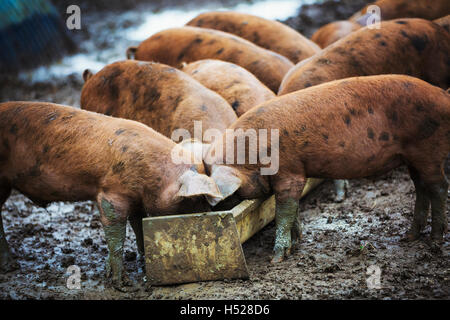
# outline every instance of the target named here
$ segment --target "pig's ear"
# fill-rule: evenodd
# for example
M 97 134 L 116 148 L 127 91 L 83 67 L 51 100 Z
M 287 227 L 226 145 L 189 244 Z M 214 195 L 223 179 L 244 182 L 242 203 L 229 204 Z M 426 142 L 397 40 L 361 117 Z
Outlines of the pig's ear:
M 185 198 L 189 198 L 201 196 L 205 196 L 208 198 L 210 197 L 214 199 L 218 202 L 222 201 L 222 196 L 214 180 L 207 176 L 191 170 L 188 170 L 179 178 L 180 188 L 177 193 L 177 197 Z
M 216 184 L 219 189 L 223 199 L 225 199 L 235 193 L 239 189 L 242 184 L 242 180 L 239 176 L 239 172 L 235 169 L 227 166 L 214 166 L 212 170 L 211 178 L 214 180 Z M 217 201 L 218 200 L 213 198 L 207 197 L 208 202 L 213 206 L 217 205 L 221 200 Z
M 184 140 L 177 145 L 181 146 L 184 149 L 188 150 L 193 153 L 195 158 L 203 161 L 211 145 L 209 144 L 202 143 L 202 142 L 196 139 L 191 139 L 187 140 Z
M 83 73 L 83 78 L 86 83 L 93 75 L 94 74 L 90 71 L 92 70 L 86 69 Z
M 135 55 L 137 51 L 138 48 L 136 46 L 132 46 L 128 48 L 126 52 L 126 56 L 128 60 L 133 60 L 135 59 Z

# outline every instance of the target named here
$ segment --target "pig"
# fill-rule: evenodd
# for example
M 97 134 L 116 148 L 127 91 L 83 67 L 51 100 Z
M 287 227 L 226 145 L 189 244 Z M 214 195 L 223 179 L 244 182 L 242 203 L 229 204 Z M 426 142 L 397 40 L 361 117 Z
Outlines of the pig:
M 381 22 L 381 29 L 375 29 L 363 28 L 334 43 L 318 54 L 298 64 L 287 73 L 277 95 L 281 95 L 333 80 L 356 76 L 362 76 L 382 74 L 405 74 L 417 77 L 445 89 L 450 86 L 449 60 L 448 55 L 450 51 L 450 34 L 433 22 L 421 19 L 399 19 L 385 22 Z
M 439 25 L 443 27 L 448 32 L 450 32 L 450 15 L 449 15 L 440 18 L 432 21 Z
M 450 1 L 446 0 L 413 0 L 415 1 L 407 0 L 378 0 L 366 6 L 361 10 L 353 15 L 349 20 L 354 22 L 359 21 L 365 21 L 367 16 L 371 14 L 367 12 L 368 6 L 374 5 L 379 7 L 382 20 L 391 20 L 401 18 L 421 18 L 429 20 L 433 20 L 450 13 Z
M 277 96 L 251 73 L 245 69 L 235 64 L 218 60 L 208 59 L 206 60 L 200 60 L 183 66 L 181 70 L 189 75 L 206 87 L 214 91 L 223 97 L 232 107 L 238 116 L 240 116 L 251 108 Z
M 187 26 L 185 27 L 168 29 L 157 33 L 141 43 L 138 47 L 130 47 L 127 51 L 127 57 L 145 61 L 153 61 L 167 64 L 177 68 L 181 66 L 183 62 L 188 63 L 204 59 L 216 59 L 230 62 L 238 65 L 246 69 L 252 73 L 262 82 L 273 91 L 276 93 L 283 77 L 294 65 L 290 60 L 276 53 L 258 46 L 244 39 L 228 33 L 216 30 Z
M 275 194 L 276 204 L 276 236 L 272 263 L 280 262 L 290 253 L 293 237 L 297 240 L 301 233 L 297 219 L 298 202 L 308 178 L 357 179 L 384 174 L 403 164 L 407 165 L 416 190 L 416 199 L 413 223 L 405 239 L 416 240 L 426 224 L 428 209 L 431 203 L 432 221 L 431 239 L 438 250 L 447 228 L 446 204 L 448 185 L 443 169 L 444 162 L 450 151 L 450 93 L 419 79 L 404 75 L 379 75 L 342 79 L 301 90 L 273 99 L 252 109 L 239 118 L 216 143 L 212 144 L 205 158 L 206 168 L 218 186 L 224 199 L 237 192 L 241 198 L 250 199 Z M 237 141 L 246 139 L 249 130 L 265 129 L 271 135 L 264 134 L 257 136 L 252 145 L 260 150 L 259 159 L 252 164 L 249 160 L 242 164 L 237 164 L 236 155 L 245 156 L 249 153 L 250 143 L 241 144 L 241 152 Z M 269 149 L 275 157 L 270 166 L 278 160 L 278 169 L 263 173 L 262 169 L 267 169 L 268 163 L 261 164 L 261 153 L 264 157 Z M 279 140 L 273 138 L 274 130 L 278 130 Z M 209 199 L 210 204 L 215 205 L 217 201 Z
M 167 65 L 157 63 L 128 60 L 110 64 L 94 75 L 89 71 L 85 71 L 84 76 L 86 81 L 82 89 L 81 98 L 81 109 L 141 122 L 167 137 L 171 137 L 175 130 L 180 129 L 187 130 L 192 138 L 195 134 L 195 121 L 201 121 L 202 130 L 215 129 L 222 132 L 237 119 L 236 113 L 224 98 L 203 86 L 198 82 L 183 72 Z
M 278 53 L 286 57 L 295 64 L 319 52 L 320 48 L 313 42 L 285 24 L 279 22 L 248 14 L 230 11 L 224 12 L 216 12 L 204 12 L 185 24 L 189 26 L 207 28 L 218 30 L 231 33 L 250 41 L 259 46 Z
M 355 31 L 360 29 L 362 26 L 358 23 L 350 21 L 343 20 L 339 21 L 335 21 L 325 25 L 320 28 L 312 35 L 311 40 L 318 44 L 322 48 L 326 48 L 331 44 L 344 37 Z
M 143 254 L 144 250 L 142 228 L 142 218 L 147 215 L 152 216 L 180 213 L 201 212 L 210 208 L 204 196 L 221 197 L 219 190 L 212 179 L 206 175 L 203 164 L 190 164 L 192 155 L 187 151 L 181 152 L 186 158 L 182 164 L 171 162 L 173 152 L 180 148 L 174 142 L 141 123 L 107 116 L 51 103 L 18 101 L 0 104 L 0 210 L 14 188 L 33 201 L 36 205 L 44 207 L 55 201 L 82 201 L 91 200 L 97 202 L 109 252 L 106 270 L 114 288 L 124 291 L 129 284 L 122 265 L 124 240 L 126 235 L 126 224 L 128 219 L 135 233 L 139 252 Z M 0 270 L 3 274 L 15 267 L 5 236 L 0 215 Z

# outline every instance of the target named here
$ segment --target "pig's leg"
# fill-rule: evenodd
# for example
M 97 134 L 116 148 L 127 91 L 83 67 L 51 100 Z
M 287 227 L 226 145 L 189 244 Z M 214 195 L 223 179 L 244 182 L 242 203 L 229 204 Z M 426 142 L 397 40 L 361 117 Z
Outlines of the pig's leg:
M 13 259 L 9 249 L 8 243 L 7 243 L 4 231 L 2 218 L 1 211 L 4 204 L 11 192 L 11 188 L 8 186 L 0 186 L 0 273 L 5 273 L 14 270 L 18 268 L 18 264 Z
M 144 256 L 144 249 L 143 232 L 142 221 L 142 217 L 140 214 L 136 214 L 130 217 L 129 216 L 129 221 L 135 234 L 137 247 L 138 251 L 141 256 Z
M 107 277 L 112 279 L 112 285 L 117 289 L 121 291 L 125 291 L 123 285 L 124 276 L 123 269 L 123 250 L 126 233 L 126 229 L 128 209 L 126 202 L 119 197 L 112 195 L 99 194 L 98 199 L 97 198 L 100 214 L 100 218 L 102 223 L 109 252 L 106 269 L 107 273 Z
M 447 222 L 446 203 L 448 195 L 448 187 L 449 185 L 444 176 L 440 183 L 436 183 L 428 187 L 430 197 L 431 205 L 432 222 L 431 239 L 436 243 L 440 244 L 443 240 L 443 236 L 447 229 Z
M 276 223 L 276 235 L 275 239 L 273 263 L 281 262 L 285 257 L 291 253 L 292 243 L 292 235 L 300 232 L 298 223 L 296 226 L 296 219 L 298 219 L 298 214 L 299 200 L 303 191 L 306 182 L 306 178 L 292 175 L 293 176 L 278 177 L 273 181 L 276 203 L 275 219 Z
M 348 181 L 346 180 L 334 180 L 335 190 L 336 193 L 335 198 L 335 202 L 341 202 L 345 199 L 346 195 L 346 192 L 348 188 Z
M 406 240 L 413 241 L 419 238 L 421 232 L 424 228 L 426 224 L 428 214 L 430 205 L 430 200 L 426 188 L 417 171 L 415 168 L 409 167 L 410 176 L 414 183 L 416 196 L 413 221 L 410 229 L 406 235 Z
M 297 215 L 294 221 L 293 228 L 292 226 L 291 233 L 292 245 L 294 245 L 301 241 L 302 237 L 302 226 L 300 217 L 299 212 L 299 207 L 297 210 Z

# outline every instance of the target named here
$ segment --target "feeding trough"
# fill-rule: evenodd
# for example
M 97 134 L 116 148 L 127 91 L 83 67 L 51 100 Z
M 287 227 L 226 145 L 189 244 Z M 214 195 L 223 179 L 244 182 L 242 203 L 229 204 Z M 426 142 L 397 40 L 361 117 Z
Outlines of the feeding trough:
M 231 279 L 245 279 L 250 277 L 243 251 L 242 244 L 263 228 L 275 218 L 275 196 L 271 197 L 265 200 L 257 199 L 243 201 L 231 210 L 214 212 L 143 218 L 143 227 L 145 251 L 146 272 L 148 281 L 154 285 L 163 285 L 212 280 Z M 304 196 L 323 180 L 317 179 L 309 179 L 302 195 Z

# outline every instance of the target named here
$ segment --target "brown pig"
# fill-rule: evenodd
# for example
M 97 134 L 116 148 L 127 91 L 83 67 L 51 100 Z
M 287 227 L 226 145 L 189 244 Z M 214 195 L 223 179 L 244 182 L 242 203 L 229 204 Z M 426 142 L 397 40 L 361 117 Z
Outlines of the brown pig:
M 344 21 L 337 21 L 329 23 L 325 25 L 320 28 L 312 35 L 311 40 L 318 44 L 321 48 L 325 48 L 331 44 L 344 37 L 355 31 L 360 29 L 362 26 L 358 23 L 350 21 L 342 20 Z
M 239 118 L 216 143 L 211 146 L 205 158 L 208 170 L 225 198 L 236 192 L 243 198 L 251 199 L 275 193 L 276 203 L 276 233 L 274 262 L 282 260 L 291 250 L 291 233 L 297 237 L 300 233 L 297 218 L 298 202 L 306 182 L 307 178 L 356 179 L 375 176 L 386 173 L 401 165 L 407 165 L 416 189 L 416 201 L 412 225 L 407 238 L 416 239 L 426 224 L 428 211 L 431 203 L 432 223 L 431 238 L 439 244 L 447 227 L 446 205 L 448 185 L 443 169 L 444 162 L 450 151 L 450 94 L 442 89 L 431 85 L 419 79 L 402 75 L 380 75 L 374 76 L 349 78 L 326 83 L 273 99 L 249 111 Z M 259 150 L 257 161 L 238 164 L 236 157 L 250 157 Z M 254 136 L 252 143 L 242 143 L 255 132 L 263 129 L 267 131 Z M 270 150 L 271 162 L 265 159 Z M 211 200 L 213 206 L 217 201 Z
M 221 95 L 232 107 L 238 116 L 240 116 L 251 108 L 277 96 L 251 73 L 245 69 L 235 64 L 218 60 L 208 59 L 194 62 L 183 66 L 182 71 L 185 72 L 205 86 Z
M 381 29 L 370 29 L 366 27 L 359 30 L 336 42 L 308 60 L 303 61 L 290 70 L 283 80 L 277 95 L 281 95 L 326 82 L 349 77 L 383 74 L 405 74 L 417 77 L 445 89 L 450 86 L 449 51 L 450 53 L 450 34 L 433 22 L 421 19 L 400 19 L 381 23 Z
M 186 129 L 192 138 L 194 134 L 194 121 L 201 121 L 202 129 L 216 129 L 222 132 L 237 119 L 236 113 L 223 97 L 203 86 L 185 73 L 167 65 L 157 63 L 128 60 L 108 65 L 93 76 L 89 71 L 85 71 L 84 77 L 87 81 L 83 87 L 81 97 L 81 105 L 82 109 L 142 122 L 169 138 L 176 129 Z
M 209 208 L 204 195 L 220 197 L 220 193 L 212 179 L 205 175 L 203 164 L 191 165 L 189 151 L 182 152 L 187 158 L 179 165 L 172 161 L 173 151 L 180 147 L 174 142 L 141 123 L 112 117 L 55 104 L 35 102 L 10 102 L 0 104 L 0 210 L 14 188 L 42 207 L 54 201 L 80 201 L 91 200 L 97 202 L 109 252 L 106 270 L 116 288 L 123 290 L 126 277 L 123 271 L 122 261 L 127 219 L 135 231 L 139 251 L 143 255 L 142 218 L 147 215 L 159 215 L 198 212 Z M 0 272 L 7 272 L 15 267 L 5 236 L 0 215 Z
M 216 30 L 193 27 L 184 27 L 168 29 L 157 33 L 152 36 L 143 42 L 136 48 L 132 47 L 128 49 L 127 56 L 131 58 L 132 54 L 136 60 L 153 61 L 167 64 L 176 67 L 180 67 L 183 62 L 188 63 L 199 60 L 206 59 L 216 59 L 230 62 L 239 65 L 252 73 L 262 82 L 273 91 L 277 92 L 279 86 L 284 76 L 293 65 L 287 58 L 269 50 L 260 47 L 244 39 L 231 34 Z
M 400 18 L 421 18 L 429 20 L 433 20 L 450 13 L 450 1 L 446 0 L 378 0 L 366 6 L 361 10 L 353 15 L 349 20 L 353 21 L 357 21 L 362 19 L 365 20 L 364 16 L 371 14 L 367 12 L 368 6 L 375 5 L 379 7 L 382 20 L 390 20 Z
M 264 48 L 278 53 L 286 57 L 294 63 L 297 63 L 319 52 L 320 48 L 313 42 L 285 24 L 279 22 L 248 14 L 230 11 L 225 12 L 219 11 L 202 13 L 186 24 L 189 26 L 207 28 L 218 30 L 234 34 L 250 41 Z

